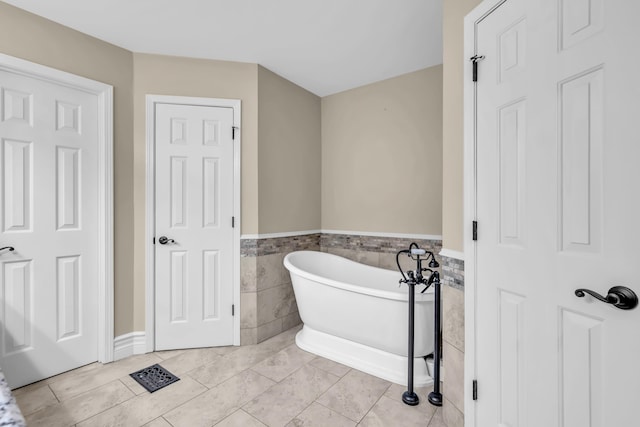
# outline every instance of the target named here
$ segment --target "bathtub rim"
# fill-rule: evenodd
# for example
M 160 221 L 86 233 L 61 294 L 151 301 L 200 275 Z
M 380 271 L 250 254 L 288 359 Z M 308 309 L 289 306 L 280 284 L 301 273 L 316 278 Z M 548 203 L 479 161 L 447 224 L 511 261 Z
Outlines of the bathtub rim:
M 285 256 L 283 263 L 289 272 L 317 283 L 348 291 L 371 296 L 393 300 L 402 301 L 408 301 L 408 293 L 376 289 L 339 281 L 315 274 L 302 269 L 291 262 L 290 258 L 294 257 L 298 254 L 311 253 L 315 256 L 321 255 L 322 256 L 337 258 L 342 262 L 354 264 L 359 266 L 358 269 L 364 267 L 377 270 L 381 270 L 381 273 L 389 274 L 390 270 L 363 264 L 338 255 L 317 251 L 304 250 L 291 252 Z M 426 292 L 422 293 L 416 290 L 415 295 L 415 303 L 434 302 L 434 288 L 430 287 Z M 405 283 L 400 286 L 407 286 Z

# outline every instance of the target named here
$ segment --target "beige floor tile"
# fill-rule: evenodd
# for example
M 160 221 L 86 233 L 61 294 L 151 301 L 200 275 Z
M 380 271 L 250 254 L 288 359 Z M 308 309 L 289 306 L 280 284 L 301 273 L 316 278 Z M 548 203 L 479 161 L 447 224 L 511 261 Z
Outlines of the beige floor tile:
M 314 360 L 310 362 L 311 365 L 340 377 L 342 377 L 348 373 L 351 369 L 351 368 L 323 357 L 318 356 Z
M 391 399 L 383 395 L 361 421 L 359 425 L 363 427 L 380 427 L 393 426 L 398 420 L 402 419 L 402 425 L 408 427 L 423 427 L 427 425 L 433 416 L 436 408 L 422 401 L 418 406 L 409 406 L 399 401 Z
M 243 409 L 270 427 L 283 426 L 293 419 L 326 390 L 338 381 L 338 377 L 309 365 L 306 365 L 288 377 L 245 405 Z
M 13 393 L 19 407 L 24 416 L 26 416 L 44 408 L 54 405 L 59 402 L 49 387 L 46 383 L 39 382 L 37 387 L 32 387 L 20 393 Z
M 319 404 L 314 402 L 285 426 L 288 427 L 324 427 L 328 426 L 335 427 L 352 427 L 357 426 L 355 422 Z
M 240 409 L 235 412 L 217 424 L 215 424 L 215 427 L 267 427 L 255 418 L 248 414 L 244 411 Z
M 228 355 L 223 356 L 214 362 L 196 369 L 188 373 L 191 377 L 195 378 L 201 383 L 210 388 L 214 387 L 258 363 L 275 353 L 272 350 L 259 348 L 256 344 L 251 346 L 242 346 L 239 350 Z
M 27 416 L 26 421 L 30 427 L 44 426 L 42 427 L 66 426 L 73 425 L 128 400 L 135 395 L 123 384 L 117 380 L 67 400 L 56 405 L 47 407 L 41 410 Z
M 172 427 L 170 423 L 166 421 L 163 417 L 160 417 L 144 425 L 144 427 Z
M 189 350 L 182 349 L 178 349 L 180 350 L 170 350 L 158 351 L 154 352 L 154 354 L 163 360 L 174 357 Z
M 114 426 L 125 426 L 129 427 L 140 426 L 153 420 L 165 413 L 190 400 L 206 391 L 206 388 L 187 376 L 168 386 L 153 393 L 145 394 L 137 396 L 116 407 L 112 408 L 78 424 L 78 427 L 86 427 L 93 426 L 97 427 Z
M 75 375 L 69 375 L 64 378 L 49 384 L 59 401 L 63 401 L 75 396 L 103 385 L 143 368 L 161 362 L 160 358 L 152 353 L 134 356 L 115 362 L 103 365 L 95 369 L 85 371 L 81 371 Z
M 318 399 L 319 403 L 357 422 L 361 420 L 370 409 L 385 392 L 391 384 L 389 382 L 356 370 L 351 370 L 332 387 Z
M 275 384 L 274 382 L 248 369 L 184 404 L 165 414 L 164 418 L 173 426 L 208 427 L 221 420 L 238 409 L 247 402 L 265 391 Z
M 136 395 L 139 395 L 144 393 L 148 393 L 148 391 L 141 385 L 136 381 L 129 375 L 125 375 L 119 379 L 124 385 Z
M 161 366 L 173 374 L 178 376 L 202 366 L 204 366 L 214 362 L 221 358 L 218 348 L 200 348 L 198 349 L 192 349 L 188 351 L 185 351 L 173 357 L 168 358 L 161 362 Z
M 252 369 L 260 374 L 277 382 L 279 382 L 315 358 L 316 356 L 300 349 L 294 344 L 289 346 L 272 356 L 252 367 Z
M 405 391 L 407 391 L 407 387 L 402 385 L 392 384 L 387 390 L 384 395 L 389 398 L 397 401 L 402 403 L 402 396 Z M 431 407 L 435 407 L 428 402 L 428 397 L 429 393 L 433 390 L 432 385 L 427 387 L 414 387 L 414 391 L 418 396 L 420 402 L 418 406 L 422 406 L 422 402 Z
M 262 348 L 266 348 L 272 350 L 274 353 L 281 350 L 290 345 L 295 343 L 295 337 L 296 335 L 302 327 L 302 325 L 298 325 L 258 344 L 258 346 Z
M 447 425 L 444 420 L 442 408 L 438 408 L 435 413 L 430 422 L 427 427 L 447 427 Z

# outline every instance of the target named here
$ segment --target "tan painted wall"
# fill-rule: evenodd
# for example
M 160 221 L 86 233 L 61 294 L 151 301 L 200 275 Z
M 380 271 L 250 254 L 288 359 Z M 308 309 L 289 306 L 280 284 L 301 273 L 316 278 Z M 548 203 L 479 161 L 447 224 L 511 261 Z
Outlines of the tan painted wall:
M 0 52 L 112 85 L 114 89 L 114 170 L 115 243 L 115 335 L 131 332 L 133 327 L 133 293 L 132 289 L 134 256 L 133 247 L 133 189 L 131 185 L 133 178 L 133 147 L 132 143 L 133 127 L 132 95 L 133 77 L 133 58 L 130 52 L 14 7 L 0 1 Z
M 463 237 L 464 233 L 463 220 L 463 81 L 463 67 L 468 64 L 463 57 L 464 40 L 464 32 L 463 23 L 464 17 L 482 0 L 445 0 L 443 6 L 443 171 L 443 212 L 442 217 L 443 247 L 451 250 L 463 251 Z
M 320 98 L 263 67 L 258 66 L 258 127 L 259 143 L 258 147 L 259 159 L 259 233 L 270 233 L 320 229 L 321 177 L 321 107 Z
M 145 329 L 145 235 L 146 125 L 145 98 L 147 94 L 239 99 L 242 101 L 242 178 L 242 226 L 241 231 L 245 234 L 258 232 L 258 128 L 257 118 L 258 112 L 257 65 L 253 64 L 142 54 L 135 53 L 134 58 L 134 135 L 135 177 L 134 181 L 135 219 L 134 319 L 133 330 L 140 331 Z
M 336 230 L 427 234 L 441 235 L 442 210 L 442 66 L 436 66 L 322 98 L 322 228 Z

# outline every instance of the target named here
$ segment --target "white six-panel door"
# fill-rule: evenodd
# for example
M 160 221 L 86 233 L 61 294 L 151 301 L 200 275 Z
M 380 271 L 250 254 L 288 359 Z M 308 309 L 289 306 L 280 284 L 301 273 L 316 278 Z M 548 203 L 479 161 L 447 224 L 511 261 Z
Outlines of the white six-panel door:
M 469 420 L 475 426 L 584 427 L 630 427 L 638 425 L 637 407 L 640 400 L 640 308 L 624 311 L 590 297 L 578 298 L 573 291 L 584 287 L 605 295 L 612 285 L 626 285 L 640 294 L 638 263 L 640 259 L 640 131 L 640 91 L 637 83 L 640 3 L 633 1 L 573 0 L 509 0 L 475 23 L 476 54 L 485 56 L 478 66 L 476 160 L 478 238 L 474 266 L 476 305 L 476 368 L 478 391 L 475 419 Z
M 0 151 L 1 159 L 0 188 L 2 193 L 0 246 L 13 246 L 15 251 L 0 251 L 0 312 L 1 350 L 0 364 L 11 386 L 17 387 L 97 360 L 97 258 L 98 254 L 97 201 L 98 100 L 95 95 L 3 70 L 0 74 Z
M 232 138 L 233 108 L 169 104 L 156 104 L 155 115 L 156 188 L 155 291 L 156 299 L 155 322 L 156 328 L 155 349 L 187 348 L 226 345 L 233 345 L 233 254 L 240 249 L 235 247 L 232 220 L 234 209 L 234 147 Z M 170 240 L 164 244 L 159 241 L 162 235 Z

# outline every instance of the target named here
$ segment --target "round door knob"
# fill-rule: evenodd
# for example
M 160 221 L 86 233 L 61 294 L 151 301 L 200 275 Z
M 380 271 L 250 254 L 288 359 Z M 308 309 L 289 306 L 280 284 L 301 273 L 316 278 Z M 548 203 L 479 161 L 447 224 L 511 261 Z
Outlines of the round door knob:
M 159 243 L 163 245 L 164 245 L 168 243 L 174 243 L 176 242 L 172 239 L 170 239 L 165 236 L 161 236 L 158 240 Z

